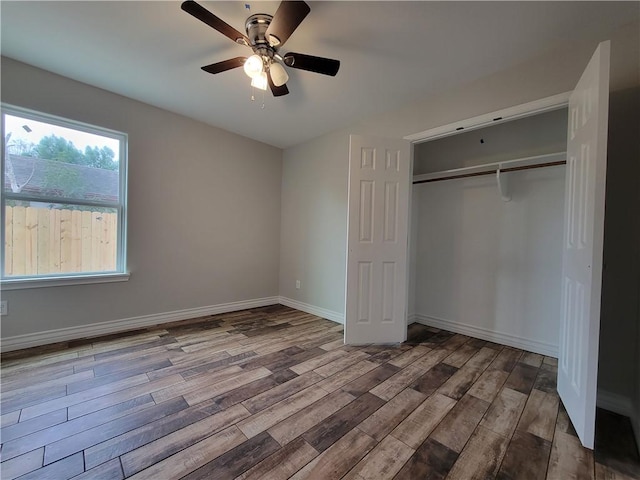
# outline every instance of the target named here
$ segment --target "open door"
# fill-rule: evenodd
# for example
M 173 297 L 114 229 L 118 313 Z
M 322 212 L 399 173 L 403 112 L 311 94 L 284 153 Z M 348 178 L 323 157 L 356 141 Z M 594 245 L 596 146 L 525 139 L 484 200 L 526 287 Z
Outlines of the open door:
M 407 141 L 396 139 L 385 139 L 352 135 L 350 141 L 348 212 L 348 230 L 345 322 L 345 344 L 396 343 L 406 340 L 407 289 L 408 279 L 407 261 L 408 237 L 409 195 L 411 184 L 410 146 Z
M 610 42 L 604 42 L 599 45 L 569 100 L 569 114 L 565 200 L 565 215 L 562 292 L 562 315 L 560 333 L 558 380 L 558 391 L 579 437 L 585 447 L 592 449 L 594 445 L 601 293 L 607 146 Z

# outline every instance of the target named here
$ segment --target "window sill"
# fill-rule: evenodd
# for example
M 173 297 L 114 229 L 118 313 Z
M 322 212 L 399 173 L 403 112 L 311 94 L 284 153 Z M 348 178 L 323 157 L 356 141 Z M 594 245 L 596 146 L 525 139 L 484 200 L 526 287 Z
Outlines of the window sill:
M 11 278 L 2 280 L 0 289 L 4 291 L 37 288 L 77 285 L 120 282 L 129 281 L 130 273 L 110 273 L 108 274 L 78 275 L 41 278 Z

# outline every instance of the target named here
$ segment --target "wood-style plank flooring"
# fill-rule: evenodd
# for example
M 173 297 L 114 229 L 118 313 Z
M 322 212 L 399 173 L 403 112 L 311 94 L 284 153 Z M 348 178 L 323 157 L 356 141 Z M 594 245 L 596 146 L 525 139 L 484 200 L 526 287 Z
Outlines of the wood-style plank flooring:
M 555 391 L 557 361 L 548 357 L 416 324 L 410 327 L 408 343 L 392 346 L 344 346 L 342 326 L 281 305 L 174 323 L 128 333 L 4 354 L 2 358 L 1 437 L 1 479 L 212 479 L 219 480 L 296 479 L 403 480 L 426 479 L 558 479 L 628 480 L 640 478 L 640 463 L 627 419 L 599 411 L 596 453 L 582 448 Z

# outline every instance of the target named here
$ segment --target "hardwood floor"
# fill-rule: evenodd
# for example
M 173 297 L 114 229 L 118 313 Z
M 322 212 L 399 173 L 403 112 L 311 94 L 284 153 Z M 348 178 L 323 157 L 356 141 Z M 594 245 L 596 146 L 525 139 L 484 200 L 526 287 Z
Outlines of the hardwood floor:
M 343 346 L 342 326 L 280 305 L 174 323 L 129 333 L 4 354 L 2 358 L 1 437 L 1 479 L 43 479 L 274 479 L 451 479 L 560 479 L 628 480 L 640 478 L 640 463 L 627 419 L 599 411 L 595 453 L 581 447 L 555 391 L 557 364 L 555 359 L 415 324 L 410 327 L 408 343 L 392 346 Z

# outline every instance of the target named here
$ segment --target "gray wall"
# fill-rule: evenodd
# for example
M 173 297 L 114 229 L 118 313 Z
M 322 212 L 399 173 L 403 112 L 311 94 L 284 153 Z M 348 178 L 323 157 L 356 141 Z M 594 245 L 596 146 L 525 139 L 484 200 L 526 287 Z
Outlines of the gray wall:
M 640 87 L 612 92 L 610 99 L 609 145 L 608 156 L 606 210 L 605 219 L 604 260 L 600 341 L 599 380 L 600 385 L 631 400 L 633 411 L 631 415 L 640 452 L 640 206 L 640 143 L 638 136 L 640 129 Z M 634 366 L 630 370 L 627 365 Z
M 290 187 L 282 196 L 283 205 L 305 197 L 305 178 L 312 178 L 324 164 L 342 163 L 345 178 L 329 177 L 316 179 L 321 186 L 344 200 L 347 196 L 348 149 L 346 145 L 342 152 L 336 150 L 336 138 L 347 138 L 349 133 L 368 134 L 397 138 L 490 112 L 572 90 L 597 46 L 597 42 L 567 42 L 565 46 L 528 60 L 515 67 L 453 89 L 440 95 L 428 97 L 396 111 L 364 119 L 359 123 L 285 151 L 284 175 Z M 638 375 L 638 363 L 631 360 L 633 353 L 640 345 L 632 345 L 636 334 L 627 337 L 620 345 L 607 336 L 609 332 L 617 339 L 616 329 L 636 332 L 639 317 L 628 312 L 615 319 L 606 314 L 609 300 L 605 297 L 603 301 L 602 330 L 608 332 L 601 338 L 599 387 L 628 400 Z M 610 87 L 613 93 L 638 86 L 638 61 L 640 57 L 640 24 L 635 22 L 607 36 L 612 40 L 611 75 Z M 335 275 L 321 298 L 311 299 L 302 296 L 302 291 L 291 290 L 286 294 L 295 300 L 317 302 L 316 307 L 335 309 L 344 295 L 344 270 L 309 257 L 300 249 L 297 256 L 294 252 L 287 261 L 302 270 L 321 268 L 313 274 L 327 279 Z M 618 247 L 628 249 L 630 266 L 623 276 L 615 279 L 605 276 L 605 290 L 623 281 L 635 286 L 635 293 L 625 290 L 628 302 L 637 304 L 638 286 L 638 260 L 632 260 L 634 248 L 620 233 L 609 232 L 605 245 L 605 263 Z M 337 226 L 344 224 L 346 216 L 346 203 L 343 210 L 333 210 L 333 219 L 325 218 L 325 224 L 335 225 L 327 234 L 338 234 Z M 326 259 L 345 258 L 346 241 L 336 241 L 325 251 Z M 280 285 L 291 285 L 296 279 L 284 268 L 280 276 Z M 609 181 L 608 192 L 615 191 L 617 186 Z M 610 164 L 619 162 L 614 154 L 609 160 Z M 631 187 L 626 183 L 622 188 L 627 192 Z M 299 211 L 299 215 L 307 215 L 312 212 Z M 290 218 L 290 222 L 295 223 L 303 220 Z M 295 246 L 287 245 L 288 250 L 296 250 Z M 637 214 L 630 225 L 638 222 Z M 611 123 L 614 130 L 616 122 L 612 118 Z M 616 363 L 625 358 L 626 364 Z M 625 150 L 626 146 L 622 143 L 619 148 Z M 608 207 L 607 215 L 613 215 Z M 297 162 L 306 162 L 301 167 Z M 634 211 L 627 206 L 629 213 Z
M 344 311 L 346 259 L 348 158 L 345 154 L 349 147 L 348 135 L 340 133 L 328 135 L 300 146 L 286 150 L 283 157 L 280 271 L 280 296 L 331 311 L 342 315 Z M 300 280 L 301 288 L 296 290 L 296 280 Z
M 277 296 L 280 242 L 280 186 L 282 170 L 282 151 L 278 149 L 133 100 L 8 59 L 2 58 L 2 101 L 8 103 L 129 133 L 128 264 L 131 275 L 129 282 L 108 284 L 56 287 L 2 292 L 3 299 L 9 301 L 9 315 L 2 319 L 2 338 L 24 334 L 231 302 Z
M 511 200 L 506 202 L 501 199 L 494 175 L 414 185 L 414 207 L 419 211 L 417 222 L 413 227 L 417 230 L 416 259 L 411 268 L 416 270 L 415 297 L 415 312 L 417 320 L 455 330 L 459 328 L 471 329 L 475 334 L 539 353 L 557 356 L 559 340 L 559 324 L 561 283 L 564 192 L 564 167 L 557 166 L 506 174 Z
M 634 396 L 634 378 L 638 375 L 633 371 L 640 368 L 636 359 L 636 351 L 640 345 L 635 341 L 640 323 L 638 316 L 638 293 L 640 274 L 639 252 L 640 242 L 638 231 L 640 220 L 640 205 L 637 200 L 640 187 L 640 142 L 637 137 L 640 132 L 640 87 L 612 92 L 610 97 L 607 175 L 601 311 L 599 374 L 599 387 L 630 399 Z

